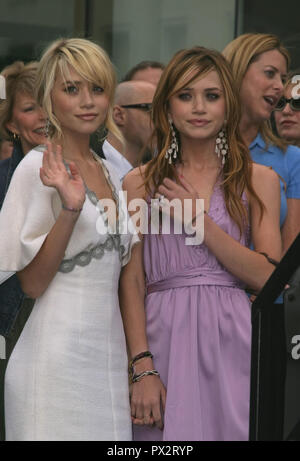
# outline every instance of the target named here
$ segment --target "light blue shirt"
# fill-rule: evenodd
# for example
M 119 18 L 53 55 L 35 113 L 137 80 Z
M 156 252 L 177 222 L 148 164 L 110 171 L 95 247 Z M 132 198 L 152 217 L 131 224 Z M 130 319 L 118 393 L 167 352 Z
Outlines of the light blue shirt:
M 290 145 L 284 153 L 280 148 L 270 144 L 266 149 L 266 144 L 259 133 L 254 141 L 250 145 L 250 151 L 253 161 L 262 165 L 269 166 L 280 175 L 281 195 L 280 226 L 282 227 L 287 215 L 287 198 L 293 198 L 300 199 L 300 148 Z
M 300 148 L 290 145 L 285 152 L 273 145 L 269 145 L 266 149 L 266 144 L 259 133 L 252 143 L 251 143 L 249 148 L 253 161 L 259 164 L 271 167 L 280 177 L 281 196 L 280 219 L 280 227 L 282 227 L 287 215 L 287 199 L 289 198 L 300 199 Z M 283 303 L 283 297 L 281 294 L 275 303 Z

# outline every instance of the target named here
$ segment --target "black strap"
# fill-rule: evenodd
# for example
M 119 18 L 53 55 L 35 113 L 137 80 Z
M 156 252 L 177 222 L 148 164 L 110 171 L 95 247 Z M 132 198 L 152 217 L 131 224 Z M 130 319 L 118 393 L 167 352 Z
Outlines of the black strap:
M 266 253 L 262 252 L 259 252 L 259 254 L 263 255 L 268 261 L 270 263 L 276 267 L 279 265 L 279 262 L 269 257 Z

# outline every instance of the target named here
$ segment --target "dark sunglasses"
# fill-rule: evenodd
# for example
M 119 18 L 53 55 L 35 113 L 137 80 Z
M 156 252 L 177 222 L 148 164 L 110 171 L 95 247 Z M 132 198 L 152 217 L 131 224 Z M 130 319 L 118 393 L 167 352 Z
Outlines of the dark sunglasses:
M 150 103 L 141 103 L 137 104 L 133 104 L 123 105 L 121 107 L 125 108 L 129 108 L 138 109 L 148 112 L 150 112 L 152 108 L 152 104 Z
M 295 111 L 299 111 L 300 109 L 300 98 L 298 99 L 291 98 L 289 99 L 282 97 L 278 102 L 275 108 L 276 111 L 281 111 L 285 108 L 287 103 L 289 104 L 291 109 Z

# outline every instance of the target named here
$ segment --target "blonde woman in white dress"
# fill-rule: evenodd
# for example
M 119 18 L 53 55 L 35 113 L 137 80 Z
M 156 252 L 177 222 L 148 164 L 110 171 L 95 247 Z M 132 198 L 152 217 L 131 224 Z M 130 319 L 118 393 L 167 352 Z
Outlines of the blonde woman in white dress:
M 137 237 L 121 229 L 125 211 L 118 210 L 116 223 L 113 212 L 105 212 L 103 199 L 110 199 L 118 208 L 120 184 L 117 175 L 105 161 L 96 157 L 89 147 L 90 135 L 103 125 L 118 135 L 111 116 L 115 79 L 113 68 L 105 52 L 92 42 L 82 39 L 60 39 L 51 45 L 41 58 L 37 86 L 38 99 L 48 114 L 49 141 L 45 148 L 38 148 L 28 153 L 15 172 L 0 215 L 0 271 L 17 272 L 25 293 L 36 299 L 35 306 L 9 361 L 5 382 L 6 440 L 131 440 L 131 425 L 129 403 L 126 347 L 118 297 L 118 282 L 121 268 L 129 259 L 132 245 L 137 241 Z

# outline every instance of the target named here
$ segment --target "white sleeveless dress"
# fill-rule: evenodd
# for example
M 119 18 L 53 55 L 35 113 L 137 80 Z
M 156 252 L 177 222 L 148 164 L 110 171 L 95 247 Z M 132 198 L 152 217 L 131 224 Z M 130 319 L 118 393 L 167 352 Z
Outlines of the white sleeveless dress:
M 91 191 L 87 191 L 85 203 L 70 240 L 60 269 L 42 296 L 38 298 L 9 361 L 5 381 L 5 415 L 7 440 L 117 440 L 131 440 L 131 426 L 129 402 L 126 346 L 118 298 L 118 282 L 121 266 L 128 262 L 132 246 L 139 240 L 133 233 L 99 235 L 99 228 L 108 227 L 106 216 L 102 206 Z M 39 169 L 42 164 L 42 153 L 37 149 L 28 153 L 15 172 L 0 215 L 0 271 L 17 271 L 25 267 L 36 255 L 53 225 L 61 209 L 61 202 L 55 189 L 43 185 L 39 177 Z M 115 195 L 121 187 L 117 175 L 105 161 L 99 160 Z M 120 213 L 120 220 L 129 219 L 125 207 Z

